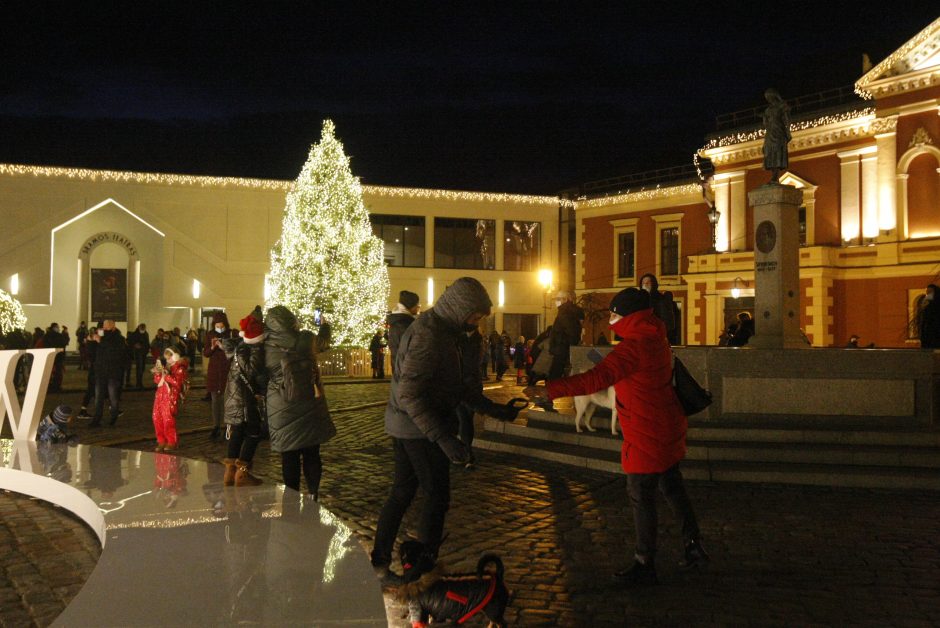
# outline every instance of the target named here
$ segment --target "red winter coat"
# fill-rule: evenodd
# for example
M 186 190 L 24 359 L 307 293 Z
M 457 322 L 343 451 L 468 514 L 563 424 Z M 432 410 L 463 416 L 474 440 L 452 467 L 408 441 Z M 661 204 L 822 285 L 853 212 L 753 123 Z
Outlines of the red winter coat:
M 205 345 L 203 351 L 203 356 L 209 360 L 206 375 L 206 388 L 208 393 L 220 393 L 225 389 L 232 360 L 225 355 L 220 343 L 212 343 L 213 339 L 223 340 L 234 336 L 225 313 L 221 312 L 214 315 L 212 329 L 207 332 Z M 224 323 L 225 331 L 221 334 L 215 331 L 215 323 Z
M 596 366 L 586 373 L 547 382 L 549 398 L 589 394 L 614 386 L 616 392 L 618 420 L 623 434 L 622 455 L 622 468 L 629 474 L 660 473 L 671 467 L 685 457 L 687 421 L 672 386 L 672 357 L 663 322 L 656 317 L 651 308 L 628 315 L 611 327 L 623 340 Z

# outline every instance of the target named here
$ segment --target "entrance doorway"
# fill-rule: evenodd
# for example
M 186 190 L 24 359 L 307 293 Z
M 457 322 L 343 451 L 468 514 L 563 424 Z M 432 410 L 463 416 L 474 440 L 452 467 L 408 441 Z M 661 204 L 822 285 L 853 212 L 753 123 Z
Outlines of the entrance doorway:
M 742 312 L 747 312 L 754 318 L 754 309 L 755 297 L 751 296 L 743 296 L 736 299 L 728 297 L 724 298 L 724 323 L 722 328 L 722 332 L 728 330 L 729 326 L 737 324 L 737 316 Z
M 524 336 L 527 340 L 534 338 L 538 335 L 539 319 L 539 314 L 511 314 L 507 313 L 503 315 L 503 329 L 499 332 L 506 331 L 515 343 L 519 336 Z

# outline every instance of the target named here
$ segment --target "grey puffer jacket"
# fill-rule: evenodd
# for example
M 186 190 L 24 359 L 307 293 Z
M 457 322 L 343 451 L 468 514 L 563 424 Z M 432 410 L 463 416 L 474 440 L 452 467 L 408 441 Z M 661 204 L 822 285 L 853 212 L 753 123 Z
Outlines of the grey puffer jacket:
M 457 280 L 447 289 L 434 306 L 426 311 L 409 326 L 402 337 L 396 357 L 389 401 L 385 415 L 386 431 L 390 436 L 401 439 L 427 439 L 435 443 L 444 435 L 453 435 L 456 430 L 455 408 L 463 401 L 476 411 L 488 414 L 495 405 L 482 394 L 481 387 L 471 385 L 472 378 L 463 377 L 459 344 L 460 336 L 465 334 L 464 323 L 472 313 L 490 311 L 492 303 L 484 287 L 475 279 L 465 277 Z
M 309 354 L 316 361 L 314 349 L 315 337 L 309 330 L 299 332 L 295 329 L 296 318 L 285 306 L 275 306 L 267 312 L 264 322 L 265 331 L 264 360 L 268 376 L 267 397 L 267 411 L 271 450 L 277 453 L 292 451 L 327 442 L 335 435 L 336 429 L 327 409 L 326 403 L 315 400 L 304 400 L 296 402 L 286 402 L 281 393 L 282 376 L 281 361 L 287 350 L 295 350 Z M 324 390 L 316 375 L 315 380 L 322 396 Z
M 248 419 L 255 420 L 261 418 L 255 411 L 246 416 L 246 411 L 249 407 L 256 408 L 257 404 L 254 394 L 264 395 L 267 391 L 268 378 L 264 362 L 264 350 L 262 344 L 248 344 L 239 338 L 229 338 L 220 342 L 227 357 L 232 359 L 224 394 L 224 419 L 227 425 L 240 425 Z M 233 359 L 237 354 L 237 361 Z M 252 390 L 248 390 L 249 384 Z

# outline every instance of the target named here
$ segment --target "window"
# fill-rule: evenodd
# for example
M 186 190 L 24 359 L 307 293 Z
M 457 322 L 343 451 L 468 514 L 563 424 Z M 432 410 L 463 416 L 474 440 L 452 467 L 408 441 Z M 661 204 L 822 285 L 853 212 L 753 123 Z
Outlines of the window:
M 799 221 L 799 242 L 800 246 L 807 246 L 807 208 L 804 206 L 799 209 L 798 219 Z
M 540 222 L 504 221 L 504 236 L 505 240 L 504 253 L 504 269 L 511 271 L 527 271 L 536 270 L 540 263 Z
M 425 266 L 425 217 L 371 214 L 370 219 L 374 235 L 384 241 L 384 255 L 385 263 L 390 266 L 421 267 Z
M 663 228 L 660 232 L 660 274 L 666 276 L 673 276 L 679 274 L 679 231 L 678 227 Z
M 495 220 L 486 220 L 434 218 L 434 263 L 436 268 L 473 269 L 491 270 L 495 268 Z
M 617 249 L 618 263 L 618 279 L 633 279 L 635 275 L 635 232 L 627 232 L 618 234 L 618 245 Z

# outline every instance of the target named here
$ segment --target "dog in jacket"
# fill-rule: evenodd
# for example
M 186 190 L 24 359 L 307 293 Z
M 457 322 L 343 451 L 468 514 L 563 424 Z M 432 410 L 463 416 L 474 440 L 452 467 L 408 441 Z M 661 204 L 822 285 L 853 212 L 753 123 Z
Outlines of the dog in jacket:
M 502 561 L 496 554 L 486 553 L 479 559 L 475 573 L 447 574 L 442 564 L 436 561 L 434 554 L 420 541 L 404 541 L 399 549 L 403 571 L 403 583 L 398 589 L 398 596 L 409 607 L 409 617 L 413 628 L 426 628 L 431 617 L 436 622 L 447 622 L 462 624 L 482 612 L 489 621 L 488 628 L 503 628 L 507 626 L 504 615 L 511 596 L 503 580 L 504 568 Z

